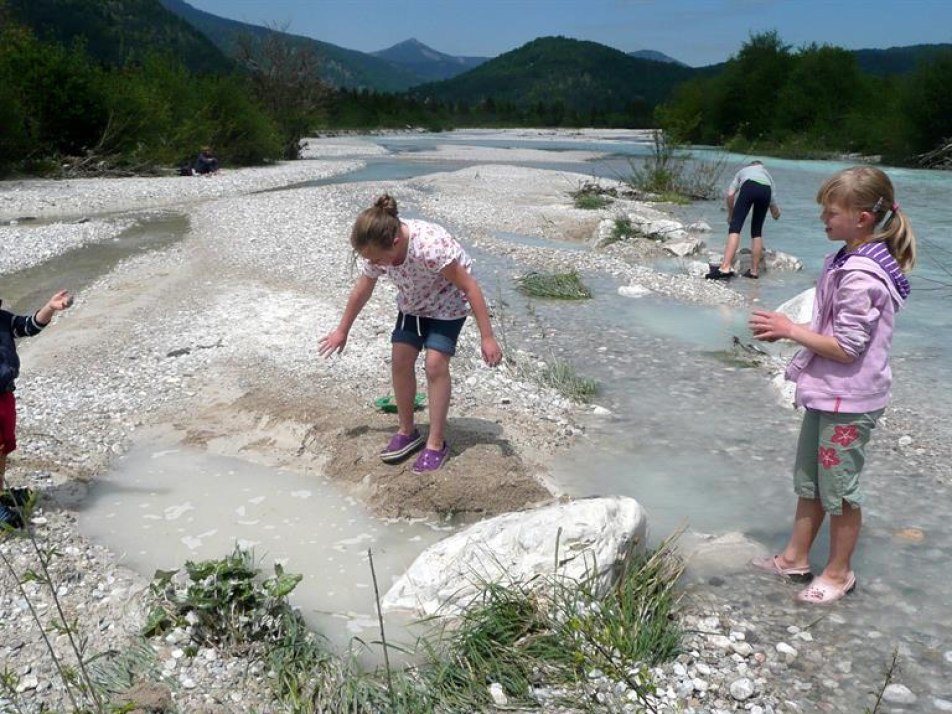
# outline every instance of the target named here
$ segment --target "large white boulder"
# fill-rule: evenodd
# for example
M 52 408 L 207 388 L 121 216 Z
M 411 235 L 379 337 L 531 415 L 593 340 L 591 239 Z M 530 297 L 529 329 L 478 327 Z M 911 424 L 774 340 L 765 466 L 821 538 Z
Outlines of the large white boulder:
M 654 219 L 646 218 L 642 216 L 632 215 L 631 218 L 633 226 L 640 232 L 651 239 L 662 241 L 682 241 L 689 240 L 690 236 L 681 223 L 677 221 L 669 219 Z
M 802 271 L 803 267 L 802 261 L 795 256 L 779 251 L 771 251 L 769 250 L 765 252 L 765 263 L 768 270 L 777 272 L 782 271 L 787 271 L 791 272 Z
M 798 343 L 788 340 L 780 340 L 773 343 L 761 343 L 771 356 L 772 360 L 769 366 L 772 375 L 771 382 L 777 393 L 779 403 L 786 407 L 792 407 L 795 399 L 796 387 L 794 383 L 785 380 L 784 373 L 787 363 L 802 348 Z M 815 288 L 811 288 L 800 293 L 777 307 L 776 311 L 784 314 L 797 324 L 809 324 L 812 320 L 815 298 Z
M 508 513 L 476 523 L 425 550 L 381 599 L 382 610 L 409 610 L 421 615 L 458 613 L 466 607 L 480 591 L 483 583 L 527 583 L 537 576 L 549 577 L 555 575 L 579 580 L 596 575 L 599 588 L 604 590 L 613 585 L 627 554 L 644 550 L 647 521 L 645 511 L 635 499 L 624 497 L 603 497 L 560 503 L 522 512 Z
M 700 253 L 706 246 L 704 241 L 697 239 L 688 239 L 690 240 L 671 241 L 664 243 L 664 249 L 668 252 L 678 257 L 684 257 Z
M 790 299 L 780 305 L 776 310 L 786 315 L 795 323 L 810 323 L 812 319 L 816 291 L 814 287 L 802 292 Z

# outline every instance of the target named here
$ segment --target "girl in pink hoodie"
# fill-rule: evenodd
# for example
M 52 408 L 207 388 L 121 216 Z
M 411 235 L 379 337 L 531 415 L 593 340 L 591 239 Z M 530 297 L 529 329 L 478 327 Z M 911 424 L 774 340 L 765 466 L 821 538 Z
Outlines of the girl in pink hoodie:
M 755 567 L 786 577 L 810 579 L 809 552 L 827 512 L 830 516 L 830 555 L 824 571 L 796 596 L 803 603 L 832 604 L 855 589 L 856 579 L 850 564 L 861 526 L 862 491 L 858 480 L 865 460 L 865 446 L 889 399 L 891 383 L 889 359 L 895 316 L 911 292 L 905 275 L 914 265 L 916 256 L 915 237 L 907 218 L 896 201 L 894 189 L 887 175 L 875 167 L 863 166 L 841 170 L 825 182 L 816 195 L 828 239 L 846 244 L 836 253 L 828 256 L 818 281 L 812 323 L 799 326 L 779 312 L 754 311 L 749 323 L 756 340 L 792 339 L 803 347 L 788 365 L 786 378 L 796 383 L 796 402 L 805 409 L 794 473 L 794 486 L 798 499 L 792 534 L 785 549 L 778 555 L 755 559 Z

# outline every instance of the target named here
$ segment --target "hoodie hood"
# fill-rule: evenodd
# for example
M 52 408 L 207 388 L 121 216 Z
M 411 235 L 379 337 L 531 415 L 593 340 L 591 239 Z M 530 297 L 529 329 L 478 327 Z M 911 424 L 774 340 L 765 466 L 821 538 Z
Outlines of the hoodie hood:
M 911 287 L 908 280 L 902 271 L 897 262 L 883 242 L 871 242 L 863 245 L 855 251 L 847 252 L 846 247 L 841 248 L 830 264 L 830 269 L 841 268 L 847 261 L 851 261 L 851 267 L 858 269 L 863 269 L 879 276 L 879 271 L 871 270 L 861 264 L 870 261 L 880 268 L 885 275 L 887 285 L 893 294 L 897 309 L 901 308 L 911 292 Z

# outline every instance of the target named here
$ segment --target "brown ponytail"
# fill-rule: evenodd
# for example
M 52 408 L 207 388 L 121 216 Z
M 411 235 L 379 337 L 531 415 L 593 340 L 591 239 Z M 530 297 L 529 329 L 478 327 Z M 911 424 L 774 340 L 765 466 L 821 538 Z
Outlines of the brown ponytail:
M 393 245 L 394 239 L 400 229 L 397 204 L 396 200 L 388 194 L 383 194 L 375 200 L 373 206 L 361 212 L 354 223 L 351 235 L 351 244 L 356 253 L 362 253 L 367 247 L 372 247 L 382 250 L 389 250 Z

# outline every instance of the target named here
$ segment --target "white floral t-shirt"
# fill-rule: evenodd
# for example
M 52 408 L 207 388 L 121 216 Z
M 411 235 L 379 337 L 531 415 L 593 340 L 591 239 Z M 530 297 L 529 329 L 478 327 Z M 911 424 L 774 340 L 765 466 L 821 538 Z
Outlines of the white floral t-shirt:
M 397 307 L 402 313 L 444 320 L 458 319 L 469 315 L 469 305 L 465 295 L 438 272 L 455 260 L 468 272 L 472 272 L 472 260 L 459 243 L 442 227 L 436 224 L 420 220 L 401 221 L 408 226 L 410 235 L 407 257 L 403 263 L 395 266 L 375 265 L 361 258 L 362 274 L 375 279 L 386 274 L 398 289 Z

